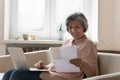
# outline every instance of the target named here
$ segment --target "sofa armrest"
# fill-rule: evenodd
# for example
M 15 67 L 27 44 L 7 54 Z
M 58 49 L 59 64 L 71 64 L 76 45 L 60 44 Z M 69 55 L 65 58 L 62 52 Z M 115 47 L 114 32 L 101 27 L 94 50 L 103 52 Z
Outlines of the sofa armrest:
M 103 75 L 100 75 L 93 77 L 82 79 L 85 80 L 120 80 L 120 72 L 116 72 L 114 73 L 107 74 Z
M 45 63 L 46 64 L 50 63 L 52 59 L 51 58 L 48 52 L 48 50 L 40 50 L 42 51 L 37 51 L 29 52 L 25 53 L 25 56 L 27 60 L 29 67 L 33 67 L 34 64 L 39 60 L 43 60 Z M 0 72 L 3 72 L 7 70 L 12 69 L 14 68 L 10 55 L 2 55 L 4 56 L 0 56 Z

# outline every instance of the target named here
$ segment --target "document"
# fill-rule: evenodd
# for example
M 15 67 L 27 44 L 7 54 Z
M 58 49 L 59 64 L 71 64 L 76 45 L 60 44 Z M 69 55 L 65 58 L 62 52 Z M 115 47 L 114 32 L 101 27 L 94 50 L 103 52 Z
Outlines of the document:
M 56 72 L 80 72 L 80 68 L 78 67 L 77 67 L 69 62 L 70 59 L 77 58 L 76 46 L 64 46 L 62 47 L 53 47 L 49 48 L 50 52 L 51 55 L 52 53 L 53 62 L 55 66 Z

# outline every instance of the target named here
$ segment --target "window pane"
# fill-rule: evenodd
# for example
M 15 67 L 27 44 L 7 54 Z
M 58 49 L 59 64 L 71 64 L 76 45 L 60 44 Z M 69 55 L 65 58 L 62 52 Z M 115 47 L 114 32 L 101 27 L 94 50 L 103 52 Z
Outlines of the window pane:
M 17 31 L 20 32 L 28 32 L 43 31 L 44 30 L 44 26 L 45 12 L 45 0 L 18 0 L 18 17 L 17 21 L 18 19 L 18 24 Z
M 56 17 L 57 25 L 60 25 L 61 22 L 64 27 L 64 31 L 65 29 L 65 21 L 66 19 L 69 15 L 74 13 L 75 12 L 81 12 L 82 10 L 82 0 L 73 0 L 75 1 L 71 0 L 56 0 Z M 67 34 L 67 30 L 64 37 L 64 39 L 69 38 L 70 38 L 69 34 Z
M 56 0 L 56 11 L 57 21 L 60 22 L 65 22 L 66 17 L 75 12 L 80 12 L 82 8 L 82 5 L 81 0 L 73 0 L 75 1 L 71 0 Z
M 10 39 L 12 39 L 16 37 L 21 37 L 23 33 L 33 33 L 37 34 L 40 39 L 57 39 L 59 33 L 58 32 L 58 28 L 62 22 L 63 30 L 66 30 L 65 23 L 66 18 L 71 14 L 75 12 L 83 12 L 87 18 L 89 23 L 89 28 L 87 34 L 88 38 L 90 35 L 91 39 L 97 40 L 97 35 L 98 35 L 97 31 L 98 23 L 97 25 L 98 20 L 97 9 L 98 11 L 98 6 L 97 2 L 98 0 L 62 0 L 10 0 L 12 1 L 6 0 L 5 5 L 7 1 L 8 3 L 5 12 L 5 26 L 8 27 L 8 30 L 6 30 Z M 68 38 L 69 34 L 68 36 L 67 31 L 65 31 L 64 39 Z

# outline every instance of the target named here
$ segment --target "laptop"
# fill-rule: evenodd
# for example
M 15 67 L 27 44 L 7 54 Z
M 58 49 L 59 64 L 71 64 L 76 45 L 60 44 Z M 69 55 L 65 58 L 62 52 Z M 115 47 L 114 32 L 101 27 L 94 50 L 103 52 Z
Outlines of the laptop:
M 7 48 L 12 60 L 13 64 L 16 70 L 17 69 L 21 68 L 26 69 L 32 71 L 50 71 L 45 69 L 29 68 L 28 65 L 28 64 L 24 53 L 22 48 L 18 47 L 9 47 Z

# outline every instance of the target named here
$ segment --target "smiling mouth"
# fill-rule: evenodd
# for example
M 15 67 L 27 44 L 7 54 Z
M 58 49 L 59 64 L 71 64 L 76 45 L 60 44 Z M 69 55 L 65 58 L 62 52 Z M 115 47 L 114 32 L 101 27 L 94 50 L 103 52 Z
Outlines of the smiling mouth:
M 74 33 L 71 35 L 78 35 L 78 33 Z

